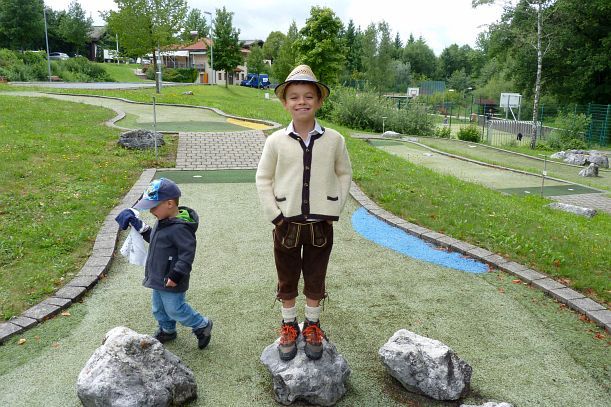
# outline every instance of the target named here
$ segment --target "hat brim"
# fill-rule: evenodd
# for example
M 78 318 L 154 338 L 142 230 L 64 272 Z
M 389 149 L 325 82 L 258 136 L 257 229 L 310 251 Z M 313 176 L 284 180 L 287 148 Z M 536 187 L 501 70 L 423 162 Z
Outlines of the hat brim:
M 133 207 L 135 209 L 144 210 L 148 210 L 153 208 L 157 206 L 162 202 L 160 201 L 156 201 L 144 199 L 140 199 Z
M 275 87 L 274 92 L 279 99 L 285 100 L 284 93 L 287 86 L 291 83 L 297 82 L 302 83 L 309 82 L 318 87 L 321 93 L 321 101 L 324 101 L 330 95 L 330 90 L 327 85 L 320 82 L 310 80 L 302 79 L 296 79 L 294 80 L 288 80 L 280 84 Z

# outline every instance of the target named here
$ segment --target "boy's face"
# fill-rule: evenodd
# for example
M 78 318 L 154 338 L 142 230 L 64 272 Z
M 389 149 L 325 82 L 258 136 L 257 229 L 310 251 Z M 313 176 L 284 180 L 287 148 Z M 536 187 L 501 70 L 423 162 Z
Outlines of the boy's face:
M 316 85 L 312 84 L 289 84 L 285 90 L 285 98 L 282 102 L 285 108 L 291 115 L 293 121 L 306 121 L 314 119 L 316 111 L 321 107 L 322 103 L 318 94 L 318 89 Z
M 159 220 L 165 219 L 167 218 L 176 216 L 178 209 L 176 205 L 174 200 L 164 200 L 166 201 L 161 201 L 161 203 L 153 208 L 150 209 L 151 214 L 152 214 Z

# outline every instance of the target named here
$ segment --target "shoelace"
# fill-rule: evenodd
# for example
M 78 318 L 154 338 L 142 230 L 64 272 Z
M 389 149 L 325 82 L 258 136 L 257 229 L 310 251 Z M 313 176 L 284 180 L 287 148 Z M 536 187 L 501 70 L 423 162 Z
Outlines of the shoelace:
M 317 344 L 322 343 L 322 339 L 325 338 L 325 334 L 319 326 L 315 324 L 307 326 L 303 331 L 303 335 L 306 341 L 310 343 Z
M 283 324 L 280 330 L 280 344 L 285 344 L 293 342 L 297 341 L 296 340 L 298 335 L 296 329 L 291 325 L 287 324 Z

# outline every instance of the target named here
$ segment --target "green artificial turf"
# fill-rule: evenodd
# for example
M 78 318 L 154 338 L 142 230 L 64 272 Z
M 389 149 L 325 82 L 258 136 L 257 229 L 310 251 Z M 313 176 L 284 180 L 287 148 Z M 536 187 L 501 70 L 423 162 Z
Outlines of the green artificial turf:
M 409 393 L 385 373 L 376 352 L 401 327 L 444 342 L 473 367 L 471 391 L 462 402 L 475 405 L 492 400 L 511 402 L 516 406 L 606 406 L 609 399 L 608 340 L 605 334 L 549 298 L 502 273 L 470 274 L 420 262 L 376 245 L 352 231 L 350 215 L 358 206 L 350 200 L 340 222 L 335 225 L 335 242 L 327 279 L 327 291 L 331 294 L 321 318 L 323 328 L 352 369 L 347 393 L 337 406 L 455 406 L 459 404 L 438 402 Z M 197 210 L 201 216 L 197 253 L 187 298 L 192 306 L 214 320 L 213 338 L 208 349 L 198 351 L 194 335 L 180 326 L 178 339 L 165 346 L 195 372 L 200 396 L 193 406 L 274 406 L 271 376 L 258 359 L 264 348 L 275 340 L 280 318 L 279 305 L 274 303 L 276 282 L 271 239 L 272 224 L 263 219 L 254 183 L 230 184 L 182 184 L 181 203 Z M 151 333 L 157 328 L 150 312 L 150 290 L 141 286 L 143 269 L 116 257 L 108 275 L 81 304 L 70 307 L 71 316 L 59 316 L 0 346 L 0 405 L 21 406 L 78 406 L 75 385 L 77 376 L 106 333 L 115 326 L 127 326 L 141 333 Z M 303 295 L 298 298 L 298 316 L 303 319 Z M 27 341 L 18 346 L 20 337 Z

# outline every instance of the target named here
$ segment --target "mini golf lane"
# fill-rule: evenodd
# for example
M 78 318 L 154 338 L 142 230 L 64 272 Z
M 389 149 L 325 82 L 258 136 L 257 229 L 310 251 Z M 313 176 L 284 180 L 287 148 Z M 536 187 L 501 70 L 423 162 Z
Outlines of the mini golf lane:
M 181 132 L 217 132 L 240 131 L 255 129 L 266 129 L 270 127 L 258 123 L 232 119 L 222 116 L 208 109 L 176 106 L 156 105 L 156 127 L 158 131 Z M 153 104 L 130 103 L 115 99 L 85 96 L 51 94 L 35 92 L 11 92 L 16 95 L 36 97 L 48 97 L 56 99 L 104 107 L 119 110 L 125 112 L 125 117 L 115 123 L 117 126 L 132 129 L 140 128 L 152 130 L 154 126 Z
M 409 257 L 446 267 L 472 273 L 483 273 L 488 270 L 488 266 L 483 263 L 464 257 L 458 253 L 445 251 L 437 248 L 433 245 L 413 236 L 402 230 L 396 227 L 392 226 L 372 215 L 365 209 L 361 207 L 354 212 L 352 216 L 352 225 L 355 231 L 367 239 L 374 242 L 379 245 L 393 250 Z
M 416 145 L 395 141 L 371 140 L 371 144 L 385 151 L 403 158 L 417 165 L 421 165 L 434 171 L 454 176 L 465 181 L 477 183 L 509 194 L 528 195 L 541 194 L 541 177 L 504 170 L 465 161 L 446 156 Z M 595 193 L 599 191 L 574 184 L 546 179 L 543 190 L 543 196 L 551 196 L 575 194 Z

